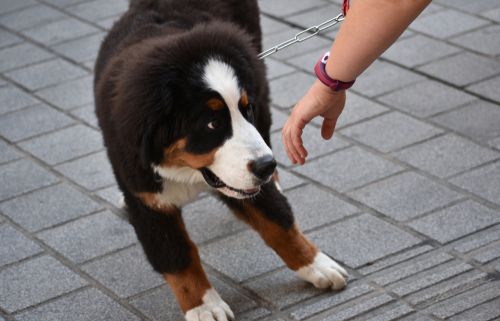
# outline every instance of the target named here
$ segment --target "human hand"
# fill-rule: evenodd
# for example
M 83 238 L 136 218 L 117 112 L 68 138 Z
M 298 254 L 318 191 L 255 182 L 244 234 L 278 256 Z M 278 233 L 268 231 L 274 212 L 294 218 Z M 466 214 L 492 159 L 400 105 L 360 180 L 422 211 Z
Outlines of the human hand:
M 304 128 L 313 118 L 319 115 L 324 118 L 321 130 L 322 137 L 328 141 L 333 135 L 337 120 L 345 106 L 346 95 L 344 90 L 335 92 L 317 80 L 306 95 L 300 100 L 294 108 L 282 131 L 283 141 L 287 154 L 293 164 L 300 163 L 298 164 L 303 165 L 308 154 L 303 145 L 301 137 Z

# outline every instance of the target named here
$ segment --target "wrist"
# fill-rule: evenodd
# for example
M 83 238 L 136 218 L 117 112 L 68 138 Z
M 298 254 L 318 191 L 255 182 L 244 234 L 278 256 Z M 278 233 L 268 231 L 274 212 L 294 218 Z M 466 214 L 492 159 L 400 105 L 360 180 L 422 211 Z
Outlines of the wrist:
M 316 65 L 314 69 L 316 75 L 320 81 L 322 83 L 331 89 L 331 90 L 336 92 L 350 88 L 355 82 L 355 79 L 350 81 L 346 82 L 336 79 L 331 78 L 328 74 L 326 70 L 326 64 L 329 58 L 330 52 L 326 52 L 321 58 Z

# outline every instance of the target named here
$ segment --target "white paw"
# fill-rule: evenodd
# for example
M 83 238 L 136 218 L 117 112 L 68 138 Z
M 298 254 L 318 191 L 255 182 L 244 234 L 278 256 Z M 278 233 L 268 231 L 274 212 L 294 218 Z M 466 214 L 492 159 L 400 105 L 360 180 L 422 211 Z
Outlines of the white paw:
M 223 321 L 234 320 L 234 314 L 226 303 L 222 300 L 217 292 L 213 289 L 208 290 L 203 297 L 203 304 L 199 306 L 188 311 L 185 316 L 187 321 Z
M 341 289 L 345 286 L 348 275 L 346 271 L 341 266 L 321 252 L 318 252 L 313 263 L 307 266 L 303 267 L 296 271 L 297 275 L 304 280 L 309 282 L 318 288 L 324 289 L 329 287 L 335 290 Z

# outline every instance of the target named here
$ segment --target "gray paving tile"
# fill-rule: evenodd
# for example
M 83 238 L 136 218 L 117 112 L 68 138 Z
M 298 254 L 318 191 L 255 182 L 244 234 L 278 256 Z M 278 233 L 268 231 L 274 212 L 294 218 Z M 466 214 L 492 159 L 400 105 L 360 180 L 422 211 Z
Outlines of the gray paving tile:
M 416 311 L 408 306 L 400 303 L 396 303 L 379 308 L 374 311 L 367 313 L 369 318 L 365 320 L 373 321 L 386 321 L 399 320 L 406 315 L 410 314 L 410 313 Z M 374 317 L 369 317 L 373 315 L 376 314 Z
M 322 49 L 323 53 L 329 50 L 332 46 L 332 41 L 324 38 L 314 37 L 305 42 L 297 43 L 290 47 L 285 50 L 281 50 L 273 55 L 273 59 L 288 59 L 292 57 L 300 55 L 311 51 L 316 50 Z M 263 36 L 263 51 L 274 47 L 288 40 L 293 39 L 295 35 L 303 31 L 303 29 L 293 28 L 289 27 L 288 29 L 271 34 Z M 314 60 L 318 61 L 319 57 Z
M 443 130 L 437 128 L 400 113 L 396 112 L 392 112 L 354 126 L 339 131 L 339 133 L 358 141 L 365 145 L 386 153 L 390 152 L 396 149 L 425 140 L 439 134 L 443 133 Z
M 288 119 L 289 118 L 289 114 L 283 113 L 285 112 L 280 111 L 276 108 L 270 108 L 272 120 L 271 131 L 281 130 Z
M 478 102 L 462 108 L 433 118 L 432 120 L 437 123 L 479 141 L 486 141 L 500 136 L 500 106 L 499 106 L 483 101 Z
M 10 147 L 2 141 L 0 141 L 0 164 L 12 161 L 18 159 L 22 157 L 22 155 Z
M 400 64 L 411 68 L 446 56 L 460 52 L 462 49 L 444 43 L 427 37 L 426 36 L 416 35 L 417 36 L 407 38 L 399 41 L 390 47 L 381 57 L 391 60 Z
M 456 89 L 434 81 L 427 80 L 377 98 L 380 101 L 400 110 L 402 110 L 418 117 L 424 118 L 477 100 L 477 98 Z
M 66 42 L 62 44 L 52 47 L 53 50 L 77 62 L 82 62 L 90 60 L 96 59 L 99 51 L 100 46 L 103 40 L 106 33 L 100 33 L 94 35 L 82 38 L 72 41 Z
M 365 300 L 355 305 L 345 308 L 336 310 L 331 314 L 323 319 L 326 321 L 339 321 L 348 319 L 362 314 L 370 310 L 383 305 L 393 300 L 393 298 L 386 294 L 381 294 L 379 295 Z
M 403 170 L 403 168 L 388 161 L 378 157 L 363 150 L 358 147 L 352 147 L 317 160 L 309 162 L 302 166 L 294 169 L 294 171 L 307 176 L 323 184 L 341 192 L 347 191 Z
M 131 305 L 140 311 L 152 320 L 157 321 L 185 321 L 184 315 L 178 304 L 172 291 L 168 288 L 164 288 L 164 289 L 156 291 L 141 297 L 135 299 L 131 301 Z
M 313 0 L 305 2 L 298 0 L 275 0 L 273 1 L 260 1 L 259 4 L 260 10 L 265 13 L 275 16 L 282 17 L 298 12 L 324 5 L 328 3 L 321 0 Z
M 469 200 L 419 219 L 407 224 L 410 227 L 444 244 L 494 224 L 500 222 L 500 213 L 487 208 L 480 204 Z
M 439 251 L 433 251 L 411 259 L 388 268 L 371 275 L 370 278 L 379 285 L 384 286 L 404 279 L 415 274 L 436 266 L 443 266 L 444 263 L 453 259 L 453 256 Z
M 37 2 L 33 0 L 1 0 L 0 4 L 0 14 L 3 14 L 12 11 L 17 10 L 30 5 L 36 4 Z
M 166 282 L 160 274 L 155 272 L 147 260 L 145 254 L 140 246 L 136 246 L 115 254 L 108 256 L 103 259 L 82 266 L 82 270 L 122 298 L 126 298 L 164 284 Z
M 380 114 L 389 111 L 389 109 L 371 100 L 365 98 L 352 92 L 347 92 L 347 98 L 345 107 L 337 122 L 336 129 L 339 129 L 346 126 Z M 318 125 L 322 125 L 323 119 L 322 117 L 317 117 L 312 121 Z
M 40 103 L 40 101 L 36 99 L 15 87 L 11 86 L 7 86 L 0 89 L 0 115 L 5 113 L 10 112 L 30 106 L 32 106 Z
M 313 26 L 317 26 L 322 23 L 331 19 L 342 13 L 342 9 L 340 5 L 335 5 L 329 4 L 317 8 L 312 10 L 303 11 L 288 17 L 285 20 L 302 27 L 305 29 Z M 334 30 L 329 28 L 321 32 L 322 34 L 329 31 Z M 334 28 L 338 29 L 342 23 L 338 23 Z
M 491 9 L 481 13 L 482 16 L 486 18 L 500 22 L 500 7 L 496 7 L 498 8 Z
M 42 105 L 19 111 L 0 117 L 0 134 L 11 141 L 17 141 L 70 125 L 76 122 L 74 120 L 46 105 Z
M 13 30 L 20 30 L 32 27 L 46 23 L 58 19 L 62 18 L 67 17 L 66 15 L 45 5 L 39 5 L 35 6 L 32 6 L 23 10 L 17 11 L 10 14 L 1 16 L 0 19 L 0 24 L 5 26 Z
M 267 79 L 271 79 L 285 75 L 296 71 L 296 69 L 276 60 L 269 58 L 270 59 L 265 59 L 265 63 L 267 68 Z
M 95 27 L 73 18 L 69 18 L 67 19 L 55 21 L 41 26 L 22 31 L 21 33 L 27 37 L 45 45 L 53 45 L 65 41 L 101 31 Z
M 87 74 L 86 71 L 67 62 L 61 59 L 58 59 L 20 69 L 4 74 L 9 78 L 31 90 L 35 90 L 52 85 L 54 85 L 60 82 L 74 79 Z
M 349 266 L 355 268 L 365 265 L 367 262 L 371 262 L 414 245 L 420 242 L 420 240 L 401 230 L 383 221 L 368 214 L 364 214 L 360 216 L 308 234 L 307 237 L 323 251 L 330 255 L 335 259 L 339 260 Z
M 46 3 L 49 3 L 59 7 L 64 7 L 77 3 L 85 1 L 86 0 L 45 0 Z
M 287 269 L 283 269 L 248 283 L 245 286 L 256 293 L 267 301 L 270 302 L 280 310 L 281 310 L 295 303 L 318 295 L 329 290 L 321 290 L 316 288 L 311 284 L 299 278 L 294 271 Z
M 437 0 L 437 3 L 443 4 L 453 8 L 457 8 L 471 13 L 477 13 L 484 10 L 494 7 L 498 7 L 498 2 L 494 0 L 484 0 L 472 2 L 465 0 Z
M 406 261 L 424 253 L 431 251 L 434 248 L 429 245 L 425 245 L 407 250 L 402 253 L 374 263 L 374 264 L 363 267 L 356 271 L 364 275 L 367 275 L 405 261 Z
M 248 227 L 243 222 L 236 218 L 232 211 L 220 201 L 213 197 L 208 197 L 187 205 L 182 210 L 182 214 L 186 227 L 191 239 L 196 243 L 202 243 L 218 237 L 220 237 Z
M 469 49 L 475 51 L 488 55 L 493 56 L 500 54 L 500 40 L 497 36 L 500 31 L 500 25 L 493 25 L 485 28 L 459 36 L 450 39 L 450 42 L 461 46 Z
M 0 184 L 0 200 L 4 200 L 39 188 L 53 184 L 59 181 L 59 179 L 44 169 L 27 160 L 20 160 L 0 167 L 0 182 L 9 182 L 9 184 Z
M 63 83 L 63 84 L 47 88 L 40 91 L 36 92 L 37 96 L 49 102 L 62 109 L 71 109 L 80 106 L 86 105 L 94 102 L 93 87 L 93 77 L 89 76 L 75 80 Z
M 346 286 L 341 292 L 331 293 L 328 297 L 311 303 L 311 304 L 297 310 L 291 313 L 294 320 L 302 320 L 320 312 L 324 311 L 332 307 L 338 306 L 343 303 L 350 300 L 370 292 L 374 290 L 370 285 L 358 282 L 349 282 Z
M 484 264 L 494 260 L 500 257 L 500 248 L 497 244 L 497 246 L 493 246 L 483 250 L 473 255 L 472 258 L 478 262 Z
M 43 252 L 43 249 L 34 242 L 26 237 L 11 226 L 6 224 L 0 226 L 0 267 L 26 258 L 39 253 Z
M 500 259 L 498 259 L 494 261 L 489 263 L 488 265 L 487 263 L 487 266 L 493 269 L 495 269 L 500 272 Z
M 466 170 L 497 158 L 500 156 L 498 153 L 482 147 L 452 134 L 447 135 L 433 139 L 424 143 L 414 146 L 393 154 L 394 157 L 413 166 L 442 178 L 450 176 Z
M 95 21 L 94 23 L 103 28 L 107 30 L 110 30 L 116 21 L 117 21 L 121 18 L 121 14 L 117 16 L 111 17 L 100 20 Z
M 500 150 L 500 137 L 493 139 L 489 141 L 488 142 L 489 145 L 499 150 Z
M 120 208 L 123 206 L 123 194 L 116 185 L 111 187 L 107 188 L 96 193 L 96 195 L 97 195 L 103 199 L 114 205 L 115 207 Z
M 450 180 L 454 184 L 495 203 L 500 204 L 500 163 L 497 162 L 464 174 Z
M 284 30 L 289 28 L 289 25 L 283 23 L 277 20 L 268 17 L 261 14 L 260 17 L 260 23 L 263 35 L 264 34 L 268 34 Z
M 52 229 L 39 233 L 37 237 L 56 250 L 74 262 L 78 264 L 127 246 L 137 242 L 135 233 L 131 225 L 110 212 L 104 212 L 102 213 L 94 214 Z
M 304 183 L 304 181 L 296 176 L 283 170 L 278 170 L 278 178 L 283 191 L 284 190 L 295 187 Z
M 416 68 L 420 71 L 458 86 L 464 86 L 484 79 L 500 73 L 500 63 L 497 62 L 470 52 L 466 52 L 450 57 Z
M 113 16 L 123 13 L 127 10 L 129 5 L 129 1 L 125 0 L 99 0 L 97 1 L 90 1 L 70 7 L 66 9 L 68 11 L 79 17 L 89 21 L 95 21 L 106 17 Z
M 500 316 L 500 299 L 498 298 L 480 305 L 453 317 L 451 320 L 456 321 L 464 321 L 468 320 L 483 321 L 492 320 L 492 319 Z
M 50 256 L 44 256 L 9 268 L 0 272 L 0 283 L 3 285 L 0 288 L 0 306 L 10 313 L 20 310 L 33 305 L 72 291 L 87 285 L 88 282 Z
M 373 184 L 358 190 L 349 193 L 348 195 L 386 215 L 387 215 L 399 221 L 404 221 L 459 199 L 463 196 L 449 189 L 422 177 L 412 172 L 407 172 L 387 179 L 381 182 Z
M 456 296 L 448 299 L 428 308 L 423 311 L 430 313 L 439 318 L 446 318 L 454 315 L 492 299 L 500 296 L 500 292 L 498 290 L 499 285 L 498 282 L 490 282 L 465 293 Z
M 100 188 L 116 183 L 110 163 L 105 152 L 99 152 L 99 153 L 78 159 L 55 167 L 55 169 L 75 182 L 90 190 L 94 190 Z
M 425 78 L 412 72 L 408 71 L 404 69 L 390 64 L 386 62 L 375 61 L 362 75 L 358 77 L 355 84 L 352 88 L 355 91 L 370 97 L 377 96 L 415 83 L 424 80 Z
M 139 320 L 139 318 L 124 308 L 119 304 L 95 288 L 91 288 L 83 291 L 28 311 L 16 316 L 16 320 L 23 321 L 53 321 L 58 320 L 101 321 Z
M 185 319 L 170 288 L 163 289 L 133 300 L 131 304 L 153 320 L 164 321 L 184 321 Z M 214 288 L 225 302 L 229 305 L 233 313 L 237 314 L 248 310 L 257 306 L 255 302 L 233 289 L 223 282 L 215 277 L 208 274 L 208 278 Z
M 349 146 L 349 143 L 346 142 L 335 136 L 329 140 L 325 140 L 322 138 L 320 130 L 312 126 L 306 126 L 302 135 L 303 144 L 308 153 L 307 159 L 311 159 Z M 283 142 L 283 140 L 281 132 L 277 132 L 271 135 L 271 144 L 273 147 L 273 154 L 278 163 L 282 164 L 284 166 L 292 166 L 291 162 L 287 155 Z
M 267 310 L 263 308 L 259 308 L 259 309 L 254 310 L 246 313 L 237 317 L 238 320 L 245 321 L 251 321 L 259 319 L 270 314 L 271 313 Z
M 26 141 L 19 144 L 20 147 L 48 164 L 52 165 L 94 152 L 100 150 L 104 149 L 102 135 L 98 132 L 83 125 L 76 125 L 76 126 L 65 129 Z
M 293 107 L 308 91 L 310 87 L 314 84 L 317 78 L 302 72 L 296 72 L 296 73 L 281 77 L 270 82 L 271 99 L 272 103 L 280 107 L 285 108 Z
M 19 37 L 5 30 L 1 29 L 0 30 L 0 48 L 4 47 L 5 46 L 9 46 L 14 44 L 19 43 L 23 41 L 22 38 Z
M 27 230 L 33 232 L 58 224 L 103 209 L 100 205 L 81 193 L 66 184 L 61 184 L 31 193 L 0 204 L 0 210 L 7 216 Z
M 0 72 L 5 72 L 5 71 L 20 67 L 52 58 L 54 55 L 40 48 L 28 43 L 22 43 L 17 45 L 5 48 L 0 51 Z
M 259 234 L 250 230 L 248 230 L 203 247 L 199 249 L 202 260 L 224 274 L 239 282 L 243 281 L 285 265 L 273 250 L 266 246 Z
M 404 300 L 414 306 L 417 306 L 421 308 L 425 307 L 446 299 L 460 293 L 465 292 L 481 284 L 485 283 L 487 274 L 478 270 L 474 269 L 451 278 L 409 295 L 404 298 Z
M 75 109 L 71 111 L 71 114 L 80 119 L 86 123 L 98 129 L 99 129 L 98 120 L 95 113 L 95 108 L 93 104 L 92 105 L 88 105 L 80 108 Z
M 490 24 L 489 22 L 483 19 L 478 18 L 453 10 L 445 10 L 437 13 L 416 19 L 410 26 L 409 28 L 416 31 L 427 34 L 431 36 L 443 39 L 474 29 Z
M 417 313 L 414 313 L 406 317 L 397 320 L 404 321 L 431 321 L 433 320 L 427 317 Z
M 466 253 L 488 244 L 489 244 L 500 239 L 500 225 L 497 225 L 477 233 L 453 243 L 452 245 L 453 249 L 459 252 Z
M 500 91 L 497 89 L 500 88 L 500 76 L 497 76 L 497 77 L 490 79 L 484 81 L 474 85 L 468 87 L 467 90 L 468 90 L 475 93 L 487 98 L 500 102 Z
M 323 191 L 312 185 L 309 185 L 284 193 L 292 207 L 297 225 L 302 230 L 307 230 L 329 223 L 360 211 L 358 208 L 324 191 Z

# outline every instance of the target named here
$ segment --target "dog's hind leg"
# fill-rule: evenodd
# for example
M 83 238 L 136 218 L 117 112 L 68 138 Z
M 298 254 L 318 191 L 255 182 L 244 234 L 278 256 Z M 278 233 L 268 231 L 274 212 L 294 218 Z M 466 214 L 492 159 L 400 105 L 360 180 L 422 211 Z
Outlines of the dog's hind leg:
M 181 216 L 181 210 L 176 207 L 158 207 L 141 197 L 142 200 L 136 199 L 131 202 L 127 202 L 130 219 L 149 261 L 155 270 L 163 275 L 164 279 L 168 282 L 185 316 L 187 321 L 197 321 L 201 320 L 214 321 L 225 321 L 234 319 L 234 315 L 229 307 L 212 287 L 202 267 L 197 247 L 190 239 Z
M 346 271 L 338 264 L 323 253 L 303 235 L 295 223 L 291 209 L 284 195 L 279 191 L 275 182 L 271 181 L 261 187 L 261 193 L 252 199 L 240 200 L 229 198 L 225 196 L 219 196 L 235 213 L 238 217 L 247 223 L 258 232 L 267 245 L 273 249 L 283 260 L 289 268 L 295 271 L 298 276 L 320 288 L 330 288 L 337 290 L 344 287 L 348 276 Z

